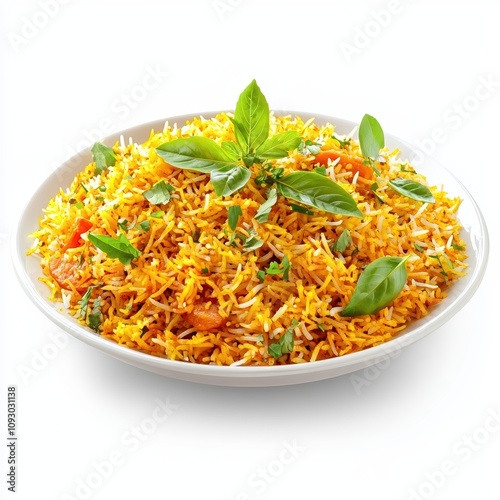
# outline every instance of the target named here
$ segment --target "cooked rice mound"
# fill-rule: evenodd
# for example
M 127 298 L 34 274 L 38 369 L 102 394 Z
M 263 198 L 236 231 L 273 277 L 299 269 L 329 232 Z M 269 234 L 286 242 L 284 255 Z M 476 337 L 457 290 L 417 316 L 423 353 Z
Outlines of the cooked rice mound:
M 373 182 L 334 162 L 327 167 L 327 174 L 353 196 L 365 217 L 361 218 L 336 215 L 313 209 L 313 216 L 291 210 L 290 201 L 280 196 L 266 223 L 259 223 L 253 218 L 266 197 L 266 190 L 251 180 L 242 190 L 228 197 L 216 197 L 208 174 L 171 167 L 157 155 L 155 148 L 172 139 L 200 134 L 220 142 L 234 139 L 230 115 L 222 113 L 213 119 L 196 118 L 181 127 L 166 125 L 162 132 L 153 132 L 143 145 L 122 141 L 114 145 L 117 163 L 97 176 L 93 162 L 77 175 L 70 188 L 54 197 L 45 210 L 31 252 L 40 256 L 44 282 L 51 288 L 51 299 L 59 302 L 87 328 L 90 313 L 101 312 L 98 334 L 125 346 L 168 359 L 203 364 L 232 365 L 271 365 L 309 362 L 341 356 L 387 342 L 400 334 L 409 324 L 425 316 L 431 308 L 445 298 L 448 287 L 465 272 L 465 244 L 460 235 L 461 227 L 456 215 L 461 202 L 434 186 L 429 186 L 436 202 L 428 205 L 405 197 L 388 188 L 390 178 L 407 177 L 427 185 L 426 179 L 415 173 L 402 171 L 398 151 L 383 150 L 377 193 L 384 199 L 382 204 L 370 187 Z M 375 314 L 349 318 L 339 314 L 351 298 L 363 267 L 381 256 L 410 256 L 407 262 L 408 280 L 401 293 L 391 304 Z M 79 247 L 65 248 L 78 218 L 92 222 L 91 233 L 116 237 L 122 232 L 141 255 L 126 266 L 95 247 L 84 232 Z M 298 117 L 271 117 L 271 134 L 296 129 L 304 139 L 324 144 L 323 149 L 339 149 L 333 125 L 319 126 L 311 120 L 305 123 Z M 256 250 L 245 252 L 239 239 L 234 239 L 228 224 L 228 207 L 239 204 L 243 214 L 235 231 L 247 237 L 252 229 L 264 244 Z M 295 151 L 288 157 L 273 163 L 286 171 L 314 169 L 314 156 Z M 142 193 L 163 179 L 175 188 L 168 203 L 158 206 L 147 201 Z M 298 325 L 294 330 L 294 350 L 275 359 L 268 351 L 269 345 L 276 342 L 296 319 Z M 286 255 L 291 264 L 288 281 L 281 274 L 260 276 L 272 261 L 280 264 Z M 330 248 L 346 228 L 353 242 L 343 253 Z M 361 156 L 358 143 L 352 139 L 346 150 L 353 155 Z M 220 325 L 213 326 L 203 312 L 221 319 Z M 87 307 L 82 309 L 82 298 L 91 286 Z M 54 266 L 65 281 L 54 279 Z M 201 323 L 192 319 L 201 308 Z M 258 165 L 252 166 L 253 177 L 258 175 Z

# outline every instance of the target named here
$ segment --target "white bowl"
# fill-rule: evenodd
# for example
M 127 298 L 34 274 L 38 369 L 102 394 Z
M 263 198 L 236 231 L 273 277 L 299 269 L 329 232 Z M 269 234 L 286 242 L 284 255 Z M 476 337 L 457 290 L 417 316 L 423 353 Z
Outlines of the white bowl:
M 33 195 L 20 217 L 12 254 L 16 273 L 23 288 L 34 303 L 51 321 L 76 338 L 124 362 L 155 373 L 179 379 L 207 384 L 230 386 L 276 386 L 316 381 L 334 377 L 358 370 L 399 354 L 402 348 L 424 337 L 441 326 L 459 311 L 470 299 L 476 291 L 485 273 L 489 250 L 488 234 L 484 219 L 476 203 L 464 186 L 447 170 L 430 157 L 423 165 L 418 164 L 418 171 L 426 176 L 432 184 L 442 185 L 451 196 L 459 196 L 463 201 L 459 211 L 459 218 L 463 227 L 463 237 L 467 244 L 468 260 L 467 275 L 457 281 L 450 287 L 447 298 L 431 310 L 430 314 L 408 326 L 400 336 L 382 345 L 336 358 L 295 365 L 266 366 L 228 366 L 200 365 L 160 358 L 125 347 L 101 337 L 79 323 L 71 316 L 61 311 L 61 305 L 48 300 L 49 288 L 38 280 L 42 275 L 38 257 L 33 256 L 27 257 L 26 252 L 34 242 L 27 236 L 36 230 L 43 209 L 60 188 L 67 188 L 74 178 L 92 159 L 89 147 L 68 160 L 52 173 Z M 140 144 L 148 138 L 151 130 L 162 130 L 166 120 L 157 120 L 111 135 L 102 141 L 109 145 L 113 144 L 123 135 L 126 141 L 131 137 L 133 141 Z M 306 120 L 314 116 L 317 124 L 328 122 L 335 124 L 338 134 L 349 134 L 355 127 L 356 123 L 328 116 L 290 111 L 275 111 L 276 115 L 286 114 L 297 115 Z M 401 158 L 411 160 L 417 153 L 402 140 L 386 134 L 386 143 L 390 149 L 398 147 L 401 151 Z M 216 112 L 167 118 L 170 124 L 176 123 L 181 126 L 194 116 L 214 117 Z

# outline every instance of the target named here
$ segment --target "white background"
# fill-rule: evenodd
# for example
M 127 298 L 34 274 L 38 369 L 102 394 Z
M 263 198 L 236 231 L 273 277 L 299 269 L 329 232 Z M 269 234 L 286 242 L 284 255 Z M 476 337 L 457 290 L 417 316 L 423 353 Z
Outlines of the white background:
M 457 175 L 478 201 L 489 225 L 493 255 L 498 253 L 500 71 L 498 22 L 500 7 L 497 1 L 302 1 L 226 0 L 94 2 L 90 1 L 27 0 L 1 3 L 1 260 L 2 424 L 0 436 L 6 435 L 6 387 L 16 384 L 18 396 L 17 494 L 8 492 L 6 442 L 2 442 L 0 497 L 24 499 L 118 498 L 239 500 L 306 498 L 407 500 L 420 498 L 493 500 L 500 498 L 498 467 L 500 460 L 500 421 L 498 297 L 491 292 L 500 275 L 493 259 L 478 293 L 447 325 L 409 348 L 389 365 L 317 383 L 269 389 L 242 389 L 205 386 L 165 378 L 125 365 L 67 336 L 45 318 L 27 298 L 14 277 L 8 249 L 17 216 L 41 181 L 72 153 L 111 132 L 170 115 L 233 107 L 241 90 L 255 77 L 272 107 L 322 113 L 357 121 L 367 112 L 377 117 L 386 131 L 423 147 Z M 170 404 L 170 416 L 158 422 L 165 414 L 157 401 Z M 157 80 L 144 78 L 153 71 Z

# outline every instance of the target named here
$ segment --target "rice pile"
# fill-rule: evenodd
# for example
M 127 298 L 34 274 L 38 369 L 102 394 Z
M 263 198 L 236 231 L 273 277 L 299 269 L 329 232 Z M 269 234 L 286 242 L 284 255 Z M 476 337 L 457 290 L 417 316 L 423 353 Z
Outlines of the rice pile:
M 99 316 L 98 334 L 133 349 L 184 362 L 224 365 L 268 365 L 310 362 L 340 356 L 387 342 L 402 332 L 408 324 L 419 319 L 446 296 L 446 289 L 464 273 L 466 257 L 457 214 L 460 202 L 436 187 L 430 187 L 437 203 L 427 204 L 403 197 L 383 184 L 391 178 L 407 176 L 426 185 L 425 177 L 402 171 L 398 151 L 382 150 L 378 194 L 384 198 L 382 204 L 370 188 L 372 183 L 333 161 L 326 173 L 352 195 L 364 215 L 363 219 L 336 215 L 314 210 L 313 216 L 291 210 L 289 201 L 280 196 L 266 223 L 259 223 L 253 218 L 266 197 L 265 189 L 251 181 L 240 191 L 226 198 L 216 197 L 207 174 L 175 168 L 163 162 L 154 149 L 172 139 L 200 134 L 220 142 L 234 139 L 229 114 L 222 113 L 212 120 L 196 118 L 181 128 L 167 124 L 162 132 L 153 132 L 143 145 L 119 143 L 113 146 L 117 163 L 97 176 L 93 162 L 77 175 L 70 188 L 50 200 L 34 236 L 33 253 L 40 256 L 44 282 L 51 288 L 51 299 L 58 301 L 83 324 L 88 326 L 90 313 Z M 400 295 L 387 307 L 375 314 L 349 318 L 338 315 L 350 300 L 362 269 L 376 258 L 411 255 L 407 262 L 408 280 Z M 124 233 L 132 245 L 143 253 L 126 266 L 89 243 L 86 232 L 77 248 L 65 248 L 78 218 L 84 218 L 92 224 L 90 232 L 114 236 Z M 271 134 L 296 129 L 304 139 L 324 144 L 324 149 L 339 148 L 332 125 L 318 126 L 311 120 L 305 123 L 298 117 L 271 117 Z M 246 253 L 239 243 L 229 245 L 232 232 L 228 225 L 228 207 L 239 204 L 242 211 L 237 231 L 246 236 L 254 232 L 264 245 Z M 314 169 L 314 155 L 295 151 L 288 157 L 274 162 L 286 171 Z M 167 205 L 155 206 L 141 194 L 163 179 L 175 188 Z M 275 359 L 267 350 L 295 322 L 293 351 Z M 220 327 L 206 330 L 191 319 L 194 311 L 202 307 L 224 319 Z M 282 274 L 257 276 L 273 262 L 280 264 L 286 255 L 291 264 L 288 280 Z M 343 253 L 330 248 L 346 228 L 353 242 Z M 346 150 L 361 157 L 357 142 L 351 141 Z M 66 281 L 55 280 L 53 267 Z M 84 308 L 82 299 L 87 291 L 88 302 Z

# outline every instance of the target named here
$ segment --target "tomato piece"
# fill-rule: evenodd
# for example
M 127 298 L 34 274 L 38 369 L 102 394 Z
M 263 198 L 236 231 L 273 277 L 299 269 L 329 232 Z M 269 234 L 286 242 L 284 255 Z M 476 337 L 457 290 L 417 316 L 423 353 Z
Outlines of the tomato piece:
M 79 217 L 76 221 L 75 225 L 67 242 L 63 249 L 64 251 L 70 248 L 76 248 L 80 246 L 81 235 L 86 232 L 90 230 L 93 226 L 93 224 L 85 218 Z
M 327 151 L 322 151 L 317 154 L 315 158 L 315 163 L 318 163 L 323 166 L 328 166 L 328 160 L 334 161 L 338 159 L 340 164 L 345 168 L 353 172 L 354 173 L 359 172 L 359 176 L 370 180 L 373 176 L 373 169 L 368 165 L 364 164 L 362 159 L 337 150 L 329 150 Z
M 79 291 L 85 290 L 85 287 L 81 286 L 80 280 L 77 275 L 78 262 L 73 261 L 69 261 L 61 257 L 52 257 L 49 261 L 49 270 L 50 274 L 58 284 L 62 288 L 66 290 L 73 290 L 71 285 Z
M 218 307 L 214 304 L 211 304 L 207 309 L 206 304 L 196 304 L 191 312 L 185 314 L 185 320 L 198 330 L 202 331 L 206 331 L 219 328 L 223 324 L 224 320 L 218 311 Z

